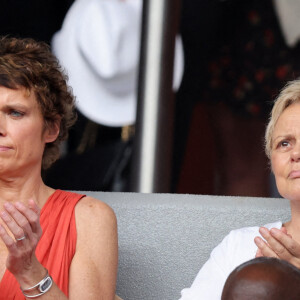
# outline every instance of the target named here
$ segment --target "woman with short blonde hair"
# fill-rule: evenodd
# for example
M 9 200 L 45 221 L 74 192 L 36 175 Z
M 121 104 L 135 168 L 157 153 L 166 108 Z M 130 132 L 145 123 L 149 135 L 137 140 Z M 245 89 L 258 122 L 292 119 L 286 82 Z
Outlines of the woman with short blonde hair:
M 261 226 L 247 227 L 231 231 L 223 240 L 212 252 L 209 259 L 204 265 L 199 272 L 190 289 L 183 289 L 181 300 L 204 299 L 217 300 L 221 299 L 221 295 L 224 284 L 228 276 L 236 267 L 245 262 L 256 257 L 273 257 L 285 260 L 296 267 L 300 268 L 300 156 L 300 80 L 298 79 L 288 83 L 282 90 L 274 104 L 267 127 L 265 137 L 265 151 L 270 160 L 272 171 L 275 177 L 278 190 L 281 196 L 290 201 L 291 215 L 291 220 L 286 222 L 281 220 Z

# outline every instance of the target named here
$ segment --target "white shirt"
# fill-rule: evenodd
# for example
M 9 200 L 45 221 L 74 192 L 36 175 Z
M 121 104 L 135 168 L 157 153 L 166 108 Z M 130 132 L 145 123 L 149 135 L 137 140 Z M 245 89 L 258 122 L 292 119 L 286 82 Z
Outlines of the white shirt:
M 261 236 L 259 232 L 260 227 L 256 226 L 257 227 L 247 227 L 231 231 L 216 248 L 215 247 L 211 253 L 209 260 L 205 263 L 197 275 L 191 287 L 182 290 L 180 300 L 220 300 L 224 284 L 230 273 L 239 265 L 251 259 L 255 258 L 257 247 L 254 242 L 254 238 L 257 236 Z M 282 226 L 282 221 L 277 222 L 264 225 L 267 229 L 276 228 L 280 229 Z

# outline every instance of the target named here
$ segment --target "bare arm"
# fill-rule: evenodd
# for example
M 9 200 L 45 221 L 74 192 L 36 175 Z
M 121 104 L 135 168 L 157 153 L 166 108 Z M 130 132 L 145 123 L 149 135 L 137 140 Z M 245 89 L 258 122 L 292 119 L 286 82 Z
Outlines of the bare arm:
M 117 223 L 115 215 L 112 209 L 101 201 L 88 197 L 86 197 L 77 204 L 75 211 L 77 231 L 77 242 L 75 255 L 71 264 L 69 285 L 70 299 L 84 299 L 86 300 L 103 299 L 107 300 L 114 299 L 116 283 L 118 258 L 117 227 Z
M 114 299 L 115 288 L 117 269 L 117 224 L 114 212 L 105 204 L 93 198 L 86 197 L 79 202 L 75 208 L 77 232 L 77 239 L 76 252 L 71 264 L 69 283 L 69 299 Z M 6 263 L 7 268 L 16 278 L 22 288 L 28 288 L 34 285 L 46 276 L 46 269 L 40 264 L 35 255 L 35 250 L 42 233 L 39 220 L 40 208 L 31 200 L 28 207 L 23 204 L 12 204 L 5 207 L 5 211 L 0 212 L 1 217 L 8 229 L 8 231 L 2 226 L 0 226 L 0 236 L 8 250 L 8 257 Z M 62 300 L 67 298 L 53 281 L 53 285 L 48 292 L 38 298 L 43 300 L 51 299 Z M 26 238 L 16 242 L 9 233 L 9 230 L 16 239 L 25 235 Z M 31 294 L 38 294 L 38 290 L 28 293 Z
M 5 208 L 0 215 L 6 227 L 0 225 L 0 236 L 7 248 L 8 252 L 8 256 L 6 262 L 6 267 L 16 278 L 22 288 L 26 289 L 33 286 L 44 278 L 47 272 L 37 259 L 35 255 L 35 250 L 42 233 L 39 220 L 40 210 L 33 200 L 30 200 L 28 207 L 22 203 L 10 204 L 12 203 L 5 203 Z M 54 282 L 51 289 L 46 293 L 38 298 L 42 299 L 52 299 L 63 300 L 67 298 Z M 40 293 L 37 289 L 27 293 L 32 295 Z M 14 240 L 22 238 L 20 240 Z

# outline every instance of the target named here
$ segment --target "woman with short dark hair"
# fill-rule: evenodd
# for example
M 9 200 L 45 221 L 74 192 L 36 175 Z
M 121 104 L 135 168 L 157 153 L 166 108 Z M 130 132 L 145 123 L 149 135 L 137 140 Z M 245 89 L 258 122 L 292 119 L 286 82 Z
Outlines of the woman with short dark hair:
M 67 78 L 47 44 L 37 42 L 31 39 L 22 39 L 4 37 L 0 39 L 0 247 L 0 299 L 27 299 L 39 297 L 45 299 L 114 299 L 117 271 L 117 227 L 115 214 L 109 206 L 99 200 L 83 195 L 54 189 L 44 184 L 40 171 L 49 167 L 59 156 L 59 146 L 61 141 L 67 138 L 69 127 L 75 122 L 74 105 L 74 98 L 67 84 Z

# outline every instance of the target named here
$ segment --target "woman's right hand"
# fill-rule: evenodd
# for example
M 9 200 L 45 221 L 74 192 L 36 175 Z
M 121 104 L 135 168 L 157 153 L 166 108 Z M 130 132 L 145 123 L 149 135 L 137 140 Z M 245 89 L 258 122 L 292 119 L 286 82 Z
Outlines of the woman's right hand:
M 259 257 L 263 257 L 264 256 L 260 248 L 258 248 L 256 253 L 255 258 Z M 288 234 L 286 229 L 285 227 L 281 227 L 280 230 L 284 233 L 291 237 L 292 237 L 292 236 Z
M 255 237 L 254 240 L 258 248 L 256 255 L 257 258 L 262 256 L 269 257 L 273 257 L 285 260 L 292 264 L 298 268 L 300 268 L 300 244 L 295 241 L 292 236 L 288 234 L 285 228 L 280 229 L 274 228 L 270 229 L 270 230 L 262 226 L 259 230 L 264 240 L 260 237 Z
M 6 227 L 0 225 L 0 236 L 8 250 L 8 256 L 6 262 L 6 267 L 16 278 L 22 287 L 27 286 L 23 279 L 30 278 L 34 281 L 37 276 L 39 282 L 41 277 L 40 273 L 45 271 L 42 265 L 38 261 L 35 255 L 35 250 L 39 240 L 41 239 L 42 231 L 39 219 L 40 213 L 40 209 L 33 200 L 29 200 L 28 205 L 18 202 L 14 204 L 7 202 L 4 205 L 4 209 L 1 211 L 0 216 Z

